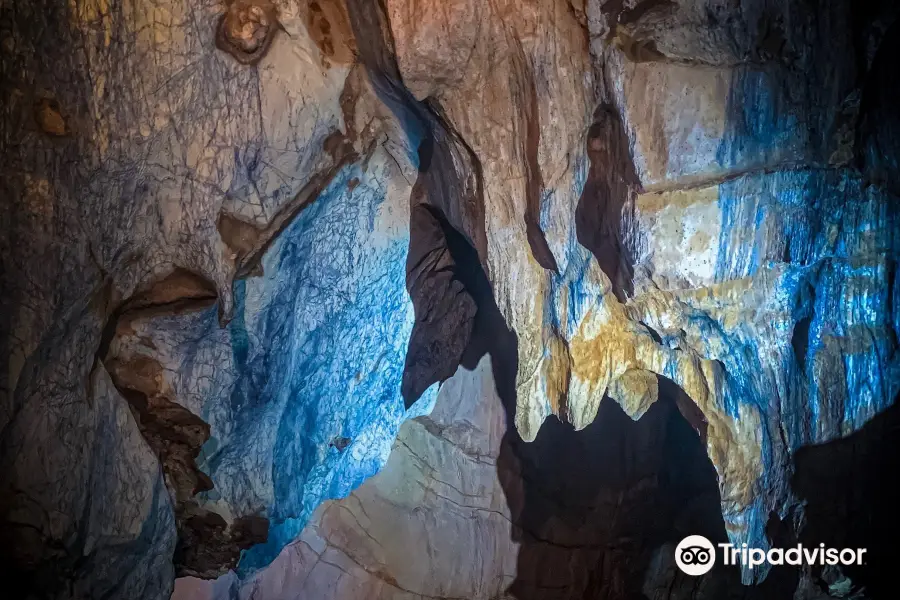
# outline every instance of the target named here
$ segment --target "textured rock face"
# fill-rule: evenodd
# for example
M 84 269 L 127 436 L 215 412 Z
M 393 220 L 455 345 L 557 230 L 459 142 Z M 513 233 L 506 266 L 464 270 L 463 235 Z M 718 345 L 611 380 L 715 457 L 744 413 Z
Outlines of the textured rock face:
M 238 586 L 241 591 L 224 593 L 223 581 L 178 580 L 174 598 L 276 598 L 299 597 L 330 598 L 408 598 L 433 597 L 490 598 L 499 596 L 508 584 L 503 575 L 515 572 L 516 545 L 511 536 L 510 514 L 497 473 L 497 461 L 506 428 L 504 410 L 494 390 L 490 359 L 485 357 L 474 372 L 461 371 L 443 387 L 432 415 L 404 423 L 386 467 L 345 499 L 321 505 L 298 540 L 284 549 L 273 564 Z M 491 549 L 474 561 L 472 553 Z M 459 397 L 472 400 L 459 404 Z
M 507 426 L 508 411 L 514 407 L 499 398 L 496 383 L 509 375 L 502 353 L 499 364 L 484 356 L 472 372 L 463 368 L 443 386 L 431 415 L 404 422 L 389 460 L 381 472 L 344 499 L 322 504 L 300 536 L 269 567 L 241 582 L 233 574 L 212 582 L 189 578 L 178 579 L 173 599 L 220 600 L 267 598 L 368 598 L 391 599 L 459 598 L 482 600 L 499 598 L 536 599 L 671 597 L 673 588 L 696 598 L 787 597 L 794 589 L 773 578 L 762 588 L 742 589 L 738 571 L 723 569 L 696 584 L 674 574 L 673 544 L 690 530 L 721 541 L 726 538 L 714 473 L 697 434 L 680 415 L 664 384 L 662 398 L 636 423 L 613 403 L 604 403 L 597 422 L 577 434 L 554 419 L 543 428 L 535 441 L 526 443 Z
M 24 597 L 167 598 L 176 574 L 219 580 L 179 579 L 175 597 L 571 598 L 777 596 L 813 597 L 840 573 L 722 573 L 694 585 L 675 575 L 670 544 L 688 532 L 762 547 L 785 540 L 870 542 L 877 527 L 853 537 L 835 517 L 861 505 L 834 493 L 844 479 L 873 499 L 887 531 L 893 531 L 877 485 L 854 470 L 889 444 L 900 377 L 898 162 L 897 7 L 890 2 L 746 1 L 462 0 L 155 2 L 3 3 L 0 28 L 3 87 L 0 338 L 6 367 L 0 371 L 0 513 L 3 561 Z M 385 463 L 402 420 L 404 425 L 385 471 L 358 488 Z M 857 573 L 877 598 L 874 568 Z M 821 474 L 833 459 L 834 480 Z
M 267 250 L 261 263 L 263 274 L 236 286 L 235 318 L 224 328 L 218 326 L 215 305 L 160 315 L 157 308 L 125 312 L 109 352 L 121 388 L 132 389 L 128 377 L 145 360 L 168 366 L 156 376 L 162 389 L 147 394 L 182 399 L 188 409 L 210 424 L 196 466 L 216 485 L 212 489 L 189 487 L 176 496 L 187 503 L 200 490 L 198 503 L 229 519 L 265 514 L 279 524 L 269 532 L 271 545 L 287 542 L 299 532 L 293 520 L 303 522 L 323 498 L 345 494 L 384 461 L 403 412 L 399 389 L 404 355 L 412 322 L 412 308 L 404 288 L 404 256 L 407 250 L 408 189 L 395 190 L 393 186 L 406 181 L 387 150 L 380 148 L 370 156 L 366 172 L 356 167 L 341 170 L 312 206 L 291 223 Z M 338 352 L 352 330 L 355 352 Z M 249 562 L 257 552 L 266 563 L 265 548 L 257 548 L 244 559 Z M 371 308 L 348 311 L 347 306 Z
M 34 594 L 166 598 L 171 591 L 173 553 L 177 573 L 215 576 L 234 566 L 241 550 L 257 544 L 244 561 L 264 565 L 289 541 L 322 498 L 343 494 L 382 465 L 405 412 L 399 386 L 414 314 L 404 280 L 416 154 L 389 111 L 375 96 L 355 56 L 347 16 L 340 4 L 281 5 L 266 57 L 251 68 L 215 46 L 217 27 L 231 18 L 219 4 L 87 3 L 4 12 L 12 27 L 3 51 L 12 100 L 6 107 L 4 198 L 21 199 L 3 205 L 4 341 L 9 367 L 3 371 L 3 525 L 6 562 Z M 33 25 L 47 32 L 30 36 Z
M 854 84 L 860 64 L 850 60 L 857 41 L 846 22 L 866 18 L 846 7 L 813 7 L 797 2 L 767 9 L 762 3 L 646 3 L 636 6 L 590 3 L 578 9 L 558 2 L 433 4 L 400 0 L 387 4 L 400 72 L 416 97 L 430 97 L 482 161 L 487 249 L 482 258 L 501 311 L 518 338 L 517 429 L 531 440 L 549 413 L 560 415 L 581 429 L 593 420 L 606 393 L 637 419 L 656 397 L 654 374 L 673 379 L 703 413 L 709 454 L 718 473 L 726 522 L 733 540 L 765 544 L 764 526 L 771 510 L 783 515 L 791 500 L 783 485 L 790 473 L 786 458 L 796 447 L 850 433 L 892 402 L 897 388 L 894 359 L 896 319 L 888 305 L 897 249 L 895 199 L 885 188 L 873 187 L 848 162 L 854 158 L 852 116 L 859 99 Z M 578 204 L 597 207 L 580 229 L 607 230 L 606 236 L 578 235 Z M 614 109 L 596 111 L 590 143 L 583 142 L 598 96 Z M 851 345 L 854 366 L 835 368 Z

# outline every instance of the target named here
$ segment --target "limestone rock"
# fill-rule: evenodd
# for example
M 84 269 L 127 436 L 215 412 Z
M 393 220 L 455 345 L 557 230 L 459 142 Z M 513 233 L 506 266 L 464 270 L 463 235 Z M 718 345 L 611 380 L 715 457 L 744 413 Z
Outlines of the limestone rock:
M 96 598 L 115 594 L 126 597 L 166 600 L 171 593 L 174 575 L 170 558 L 175 544 L 172 505 L 156 458 L 142 437 L 126 403 L 114 387 L 102 363 L 97 362 L 83 388 L 89 396 L 65 431 L 51 428 L 53 413 L 26 408 L 20 418 L 34 426 L 25 429 L 15 421 L 5 432 L 3 449 L 4 505 L 8 520 L 2 531 L 4 575 L 13 597 L 77 597 Z M 59 453 L 29 455 L 25 448 L 57 448 Z M 10 490 L 11 482 L 30 481 L 31 489 Z M 49 503 L 57 509 L 51 514 L 35 509 Z
M 232 55 L 239 63 L 252 65 L 259 62 L 267 51 L 275 34 L 279 28 L 275 6 L 267 1 L 235 0 L 229 4 L 220 22 L 216 40 L 217 46 L 222 50 Z
M 714 473 L 695 433 L 680 416 L 670 397 L 654 404 L 643 419 L 635 423 L 613 403 L 605 403 L 600 420 L 580 433 L 552 418 L 533 442 L 525 442 L 505 425 L 511 405 L 498 397 L 496 377 L 502 379 L 506 359 L 499 344 L 488 342 L 498 359 L 483 356 L 473 371 L 462 368 L 442 388 L 432 413 L 404 423 L 385 468 L 346 498 L 322 504 L 303 533 L 272 564 L 241 583 L 232 574 L 214 582 L 179 578 L 172 600 L 209 600 L 307 597 L 333 600 L 360 597 L 384 599 L 466 598 L 471 600 L 603 597 L 620 598 L 652 589 L 658 580 L 671 581 L 673 564 L 664 541 L 678 537 L 685 528 L 724 540 Z M 695 598 L 713 598 L 741 590 L 739 572 L 730 568 L 702 580 Z M 653 539 L 631 537 L 637 530 Z M 670 598 L 664 593 L 651 593 L 650 598 Z
M 404 412 L 399 381 L 413 316 L 404 283 L 414 153 L 356 62 L 348 19 L 342 6 L 303 7 L 285 2 L 276 7 L 283 34 L 272 36 L 269 51 L 256 65 L 243 65 L 215 48 L 215 34 L 225 6 L 174 1 L 161 4 L 79 2 L 2 12 L 15 39 L 4 45 L 3 70 L 13 94 L 4 107 L 4 195 L 2 249 L 2 338 L 6 365 L 0 377 L 0 423 L 3 452 L 3 532 L 9 567 L 26 583 L 102 597 L 112 588 L 130 598 L 164 598 L 171 586 L 177 520 L 179 567 L 211 577 L 234 565 L 241 550 L 267 536 L 257 520 L 278 520 L 268 536 L 271 545 L 256 548 L 260 563 L 291 539 L 319 500 L 358 483 L 382 464 Z M 50 139 L 34 129 L 32 97 L 40 88 L 66 109 L 66 138 Z M 142 465 L 122 472 L 133 492 L 112 501 L 100 484 L 106 463 L 90 456 Z M 115 435 L 96 436 L 94 423 L 123 414 L 121 435 L 132 441 L 120 449 Z M 106 360 L 118 390 L 99 403 L 89 382 L 103 373 Z M 351 339 L 370 362 L 367 366 L 336 350 Z M 355 441 L 342 453 L 326 444 L 337 432 Z M 319 426 L 322 444 L 293 433 Z M 131 540 L 141 549 L 105 563 Z M 84 538 L 95 521 L 113 533 Z M 318 198 L 324 200 L 301 220 L 296 215 Z M 312 414 L 287 401 L 310 402 Z M 345 395 L 364 401 L 355 407 L 344 404 Z M 293 302 L 299 313 L 280 310 Z
M 506 427 L 503 407 L 495 391 L 490 358 L 484 357 L 474 372 L 461 371 L 443 386 L 433 413 L 404 423 L 389 460 L 382 471 L 344 499 L 325 503 L 319 508 L 297 541 L 285 548 L 273 564 L 241 584 L 237 597 L 287 598 L 296 596 L 336 599 L 353 597 L 382 598 L 457 597 L 492 598 L 503 592 L 507 583 L 502 574 L 515 572 L 516 544 L 512 541 L 510 515 L 497 472 L 497 460 Z M 222 583 L 179 579 L 173 599 L 229 599 Z M 480 555 L 482 560 L 472 561 L 472 555 Z
M 900 212 L 898 208 L 897 9 L 891 2 L 727 0 L 476 0 L 154 1 L 40 1 L 0 5 L 0 61 L 4 84 L 0 221 L 0 449 L 0 524 L 5 562 L 33 597 L 164 598 L 177 573 L 222 578 L 209 585 L 180 579 L 178 594 L 265 598 L 296 593 L 326 597 L 535 597 L 541 594 L 721 598 L 742 577 L 755 593 L 847 591 L 872 573 L 743 572 L 709 578 L 689 590 L 671 567 L 671 543 L 695 527 L 718 539 L 764 547 L 779 541 L 827 539 L 835 513 L 857 505 L 809 483 L 829 460 L 867 495 L 878 495 L 872 481 L 853 477 L 856 456 L 873 457 L 890 437 L 898 390 Z M 425 417 L 442 382 L 437 413 Z
M 626 391 L 632 372 L 657 373 L 680 386 L 699 412 L 709 454 L 718 472 L 723 511 L 732 539 L 766 546 L 764 527 L 771 511 L 782 514 L 790 503 L 785 459 L 797 446 L 846 434 L 894 401 L 892 317 L 883 305 L 864 308 L 868 342 L 857 344 L 851 329 L 863 324 L 807 329 L 839 305 L 821 296 L 869 305 L 868 293 L 836 292 L 856 276 L 835 274 L 843 264 L 873 265 L 861 289 L 889 292 L 897 226 L 896 200 L 886 188 L 869 188 L 847 161 L 847 119 L 853 112 L 857 68 L 852 31 L 845 25 L 858 14 L 853 7 L 791 3 L 772 9 L 755 2 L 587 3 L 582 12 L 554 2 L 492 3 L 455 2 L 444 9 L 411 0 L 395 0 L 386 5 L 401 76 L 414 95 L 436 104 L 481 163 L 486 243 L 482 261 L 501 311 L 518 338 L 517 428 L 525 439 L 534 439 L 548 414 L 557 414 L 583 429 L 595 418 L 605 394 L 632 399 L 636 416 L 646 404 Z M 848 343 L 862 352 L 853 370 L 875 383 L 858 402 L 858 387 L 843 384 L 845 369 L 811 367 L 810 360 L 832 361 Z M 605 230 L 606 247 L 580 234 L 603 267 L 576 242 L 575 232 Z M 595 97 L 611 105 L 614 116 L 592 114 Z M 584 133 L 591 122 L 608 124 L 584 144 Z M 800 284 L 822 268 L 835 275 Z M 594 221 L 572 222 L 576 209 Z M 620 175 L 604 180 L 597 172 L 611 169 Z M 588 214 L 586 204 L 600 201 L 601 207 Z M 800 403 L 811 411 L 805 418 L 796 412 Z M 802 422 L 803 433 L 783 434 Z
M 262 257 L 262 276 L 238 282 L 234 319 L 223 329 L 218 327 L 216 306 L 160 314 L 155 310 L 125 313 L 119 325 L 121 333 L 111 345 L 110 354 L 125 365 L 153 357 L 167 367 L 159 376 L 172 397 L 209 424 L 209 441 L 205 441 L 197 466 L 209 479 L 212 487 L 200 490 L 199 504 L 229 520 L 261 514 L 273 519 L 268 545 L 256 547 L 243 559 L 268 563 L 266 555 L 293 538 L 318 504 L 326 498 L 344 495 L 383 464 L 404 411 L 400 396 L 401 371 L 412 325 L 412 309 L 404 284 L 409 185 L 387 149 L 379 147 L 364 170 L 357 165 L 340 172 L 321 196 L 282 232 Z M 335 435 L 350 440 L 342 449 L 333 446 Z M 339 351 L 352 338 L 355 352 Z

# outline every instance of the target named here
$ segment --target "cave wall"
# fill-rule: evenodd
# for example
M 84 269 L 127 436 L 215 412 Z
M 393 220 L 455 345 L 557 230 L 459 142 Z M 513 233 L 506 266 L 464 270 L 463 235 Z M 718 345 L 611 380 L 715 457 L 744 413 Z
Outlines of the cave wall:
M 37 596 L 74 595 L 168 598 L 175 573 L 215 576 L 234 567 L 243 548 L 266 564 L 289 541 L 322 498 L 343 494 L 383 464 L 405 411 L 399 385 L 414 315 L 405 287 L 411 192 L 418 158 L 392 113 L 377 98 L 353 53 L 349 22 L 341 5 L 282 6 L 264 65 L 249 67 L 215 45 L 224 22 L 222 6 L 180 2 L 168 5 L 90 3 L 3 10 L 8 29 L 3 80 L 12 101 L 5 105 L 4 156 L 10 156 L 4 179 L 4 200 L 4 342 L 9 357 L 3 383 L 4 564 Z M 103 564 L 112 553 L 118 564 Z
M 512 540 L 510 514 L 495 467 L 506 428 L 504 409 L 494 390 L 490 359 L 486 356 L 474 372 L 461 371 L 445 384 L 431 415 L 404 423 L 385 469 L 343 499 L 327 502 L 320 506 L 298 539 L 284 549 L 274 563 L 243 582 L 225 578 L 212 582 L 188 578 L 177 580 L 174 598 L 276 598 L 285 597 L 348 598 L 450 597 L 471 598 L 496 598 L 509 583 L 503 574 L 514 574 L 517 544 Z M 474 400 L 463 404 L 456 402 L 457 395 Z
M 515 424 L 523 439 L 534 439 L 548 414 L 557 414 L 580 430 L 590 424 L 607 394 L 636 418 L 656 399 L 655 377 L 667 377 L 682 387 L 703 415 L 707 450 L 718 474 L 723 512 L 731 540 L 766 547 L 765 527 L 772 511 L 785 518 L 795 500 L 787 486 L 791 453 L 800 446 L 846 435 L 892 403 L 897 389 L 895 285 L 898 222 L 895 198 L 888 185 L 871 185 L 861 137 L 854 129 L 868 104 L 860 87 L 876 60 L 871 50 L 896 11 L 888 6 L 790 2 L 568 3 L 555 2 L 487 3 L 462 0 L 437 9 L 432 3 L 399 1 L 385 4 L 401 73 L 412 94 L 431 99 L 481 159 L 487 248 L 483 261 L 498 307 L 518 340 Z M 595 260 L 580 239 L 574 212 L 590 203 L 618 207 L 618 244 Z M 632 271 L 630 298 L 621 302 L 622 271 Z M 617 250 L 626 256 L 601 270 Z M 588 222 L 581 230 L 605 226 Z
M 604 531 L 555 560 L 529 536 L 572 545 L 564 528 L 528 523 L 502 460 L 497 431 L 510 427 L 515 457 L 553 453 L 570 442 L 557 426 L 587 432 L 632 418 L 646 430 L 649 457 L 659 456 L 672 420 L 694 431 L 709 461 L 722 523 L 704 512 L 716 535 L 766 548 L 773 519 L 796 535 L 804 528 L 803 500 L 791 484 L 798 449 L 852 435 L 892 405 L 899 389 L 898 158 L 896 9 L 890 2 L 742 1 L 461 0 L 158 2 L 6 2 L 1 8 L 3 90 L 0 337 L 7 367 L 0 372 L 0 422 L 3 564 L 33 597 L 169 598 L 175 574 L 213 578 L 228 595 L 297 584 L 325 597 L 353 584 L 386 597 L 495 597 L 558 584 L 516 579 L 542 562 L 570 564 L 567 597 L 580 597 L 604 580 L 619 591 L 636 589 L 635 575 L 589 547 L 610 540 Z M 353 540 L 371 526 L 345 520 L 373 504 L 384 539 L 417 501 L 435 525 L 388 549 Z M 458 418 L 480 431 L 474 463 L 457 445 L 429 446 L 427 431 L 458 426 Z M 508 329 L 512 342 L 479 360 L 477 327 L 486 312 Z M 647 554 L 680 530 L 665 523 L 641 533 L 657 541 L 636 553 L 665 582 L 672 566 Z M 477 490 L 432 490 L 448 458 Z M 442 551 L 430 562 L 410 562 L 401 552 L 423 539 Z M 607 560 L 610 568 L 583 582 L 578 565 Z M 598 475 L 613 490 L 638 485 L 609 473 Z M 325 552 L 354 576 L 325 573 Z M 383 465 L 400 430 L 387 470 L 341 501 Z M 309 584 L 283 577 L 284 569 L 310 574 Z M 416 475 L 416 451 L 432 475 Z M 746 584 L 766 578 L 759 572 L 740 574 Z M 437 414 L 400 424 L 428 412 L 439 393 Z M 477 561 L 456 546 L 484 550 Z M 503 381 L 491 375 L 503 355 Z

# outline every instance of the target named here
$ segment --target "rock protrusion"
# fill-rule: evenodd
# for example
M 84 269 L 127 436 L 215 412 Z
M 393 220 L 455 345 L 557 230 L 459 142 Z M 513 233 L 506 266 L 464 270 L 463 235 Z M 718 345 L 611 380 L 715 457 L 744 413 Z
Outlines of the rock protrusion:
M 40 98 L 35 102 L 34 109 L 35 120 L 42 131 L 50 136 L 59 137 L 66 136 L 69 132 L 68 126 L 64 117 L 58 101 L 52 98 Z
M 250 65 L 258 63 L 266 53 L 279 26 L 275 6 L 268 0 L 233 0 L 228 6 L 219 23 L 215 42 L 219 48 L 234 57 L 240 63 Z

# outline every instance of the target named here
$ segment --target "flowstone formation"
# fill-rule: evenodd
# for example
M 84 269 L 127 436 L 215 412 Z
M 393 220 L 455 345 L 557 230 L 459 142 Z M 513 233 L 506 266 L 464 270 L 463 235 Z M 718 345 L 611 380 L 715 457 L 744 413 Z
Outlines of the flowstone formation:
M 3 84 L 0 341 L 0 542 L 4 579 L 21 598 L 462 598 L 477 599 L 890 597 L 880 581 L 898 525 L 882 478 L 895 468 L 900 319 L 900 88 L 893 70 L 900 57 L 900 8 L 887 1 L 651 0 L 208 0 L 41 0 L 0 5 L 0 63 Z M 672 566 L 673 543 L 692 533 L 762 548 L 797 542 L 870 547 L 871 562 L 858 570 L 725 570 L 691 581 Z M 847 514 L 869 519 L 855 530 Z

